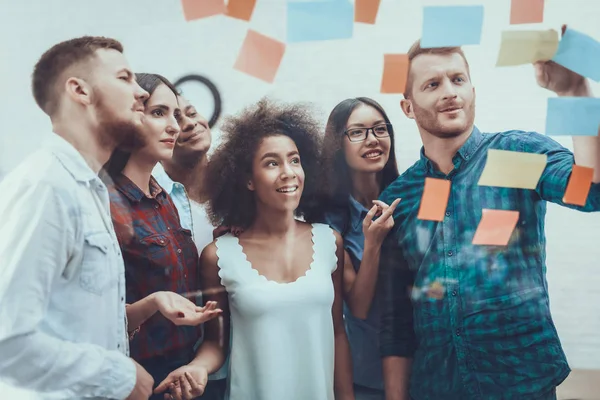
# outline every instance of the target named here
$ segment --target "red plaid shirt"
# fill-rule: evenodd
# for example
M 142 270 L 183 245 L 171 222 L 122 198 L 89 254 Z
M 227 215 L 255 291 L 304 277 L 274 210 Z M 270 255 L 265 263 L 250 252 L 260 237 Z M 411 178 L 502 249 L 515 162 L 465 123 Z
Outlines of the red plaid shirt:
M 133 182 L 123 175 L 113 177 L 114 185 L 108 185 L 110 197 L 112 218 L 124 258 L 126 278 L 127 303 L 131 304 L 155 292 L 162 291 L 170 291 L 182 294 L 199 290 L 199 256 L 190 231 L 181 227 L 177 211 L 169 195 L 151 178 L 150 185 L 151 197 L 146 196 Z M 146 321 L 140 331 L 131 341 L 131 355 L 135 360 L 144 361 L 159 356 L 184 358 L 193 356 L 193 347 L 201 336 L 201 327 L 177 326 L 158 313 Z

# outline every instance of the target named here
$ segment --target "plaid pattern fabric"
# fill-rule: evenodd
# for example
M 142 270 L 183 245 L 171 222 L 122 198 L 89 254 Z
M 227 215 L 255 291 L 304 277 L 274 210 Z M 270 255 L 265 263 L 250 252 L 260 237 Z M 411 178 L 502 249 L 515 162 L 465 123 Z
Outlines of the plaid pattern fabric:
M 394 215 L 396 223 L 382 250 L 381 283 L 382 305 L 381 356 L 409 356 L 414 352 L 411 395 L 414 399 L 534 399 L 558 385 L 569 373 L 569 368 L 550 314 L 546 276 L 544 221 L 547 201 L 588 212 L 600 210 L 600 184 L 593 184 L 586 205 L 582 207 L 563 204 L 562 200 L 574 161 L 573 154 L 548 137 L 536 133 L 517 131 L 483 134 L 476 128 L 453 159 L 455 169 L 447 176 L 437 171 L 422 151 L 420 159 L 381 194 L 380 199 L 389 204 L 396 198 L 403 198 Z M 548 162 L 536 190 L 478 186 L 478 181 L 486 162 L 488 148 L 546 154 Z M 484 209 L 520 210 L 519 220 L 508 246 L 476 246 L 471 243 Z M 452 185 L 445 216 L 441 223 L 416 219 L 426 177 L 449 179 Z
M 171 199 L 152 177 L 150 183 L 151 197 L 146 196 L 136 185 L 123 175 L 114 177 L 114 185 L 108 185 L 111 203 L 111 211 L 113 222 L 125 261 L 126 279 L 127 303 L 131 304 L 155 292 L 162 291 L 170 291 L 182 294 L 199 290 L 199 256 L 190 231 L 181 227 L 177 211 Z M 131 341 L 131 356 L 138 361 L 148 360 L 158 356 L 185 356 L 193 354 L 193 347 L 201 335 L 200 327 L 191 327 L 177 326 L 165 318 L 159 312 L 144 323 L 139 332 Z

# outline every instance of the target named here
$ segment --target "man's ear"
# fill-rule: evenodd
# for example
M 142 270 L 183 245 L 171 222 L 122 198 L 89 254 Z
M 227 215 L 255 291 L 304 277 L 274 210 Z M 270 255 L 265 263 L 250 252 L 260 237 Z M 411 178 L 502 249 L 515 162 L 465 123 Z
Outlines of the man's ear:
M 92 103 L 92 89 L 90 85 L 84 80 L 79 78 L 73 77 L 69 77 L 65 83 L 65 89 L 68 97 L 74 101 L 78 103 L 88 105 Z
M 414 114 L 413 109 L 412 100 L 408 99 L 402 99 L 400 103 L 402 110 L 407 117 L 411 119 L 414 119 Z

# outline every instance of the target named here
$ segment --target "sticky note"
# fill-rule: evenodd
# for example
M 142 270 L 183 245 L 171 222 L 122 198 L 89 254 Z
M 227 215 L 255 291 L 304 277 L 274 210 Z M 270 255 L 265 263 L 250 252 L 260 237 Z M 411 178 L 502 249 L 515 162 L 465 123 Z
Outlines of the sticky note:
M 482 209 L 482 217 L 474 236 L 472 244 L 477 245 L 490 245 L 505 246 L 507 245 L 519 219 L 519 212 L 506 210 Z
M 229 0 L 226 10 L 226 15 L 235 18 L 247 21 L 250 21 L 253 12 L 256 4 L 256 0 Z
M 531 64 L 540 61 L 547 61 L 553 58 L 558 48 L 559 40 L 558 32 L 555 30 L 545 30 L 541 31 L 504 31 L 502 32 L 500 49 L 496 65 L 499 66 L 511 66 L 525 64 Z
M 406 86 L 408 74 L 409 63 L 408 54 L 384 54 L 384 64 L 382 81 L 381 86 L 381 93 L 404 93 Z
M 375 24 L 377 15 L 379 8 L 381 0 L 355 0 L 354 22 L 357 22 L 371 24 Z
M 448 47 L 478 44 L 480 43 L 482 30 L 484 11 L 483 6 L 429 6 L 423 8 L 423 28 L 421 42 L 421 48 Z
M 510 24 L 520 24 L 539 23 L 543 22 L 544 6 L 544 0 L 511 0 L 510 20 Z
M 600 83 L 600 43 L 591 37 L 572 29 L 567 29 L 561 40 L 556 54 L 552 60 L 557 63 L 583 76 L 594 80 Z
M 451 185 L 451 182 L 448 180 L 432 178 L 425 178 L 425 184 L 418 213 L 417 218 L 422 220 L 443 221 L 446 208 L 449 197 Z
M 342 39 L 351 38 L 353 33 L 354 17 L 354 6 L 347 0 L 317 0 L 297 2 L 288 1 L 287 6 L 287 43 L 293 43 L 311 41 Z
M 283 43 L 252 30 L 249 30 L 243 43 L 242 48 L 234 65 L 234 69 L 241 71 L 267 82 L 272 83 L 274 79 L 284 54 L 286 45 Z
M 547 155 L 493 149 L 488 149 L 487 161 L 478 183 L 480 186 L 491 186 L 512 188 L 535 189 L 540 178 L 545 168 L 547 160 Z
M 546 134 L 560 136 L 560 135 L 571 136 L 598 136 L 600 127 L 600 98 L 584 97 L 558 97 L 554 98 L 548 98 L 547 104 L 546 125 Z
M 572 204 L 580 206 L 585 206 L 592 182 L 594 171 L 594 169 L 577 165 L 573 165 L 572 172 L 562 201 L 567 204 Z
M 225 4 L 224 0 L 182 0 L 182 4 L 185 20 L 188 21 L 204 18 L 220 14 L 224 14 L 226 10 Z

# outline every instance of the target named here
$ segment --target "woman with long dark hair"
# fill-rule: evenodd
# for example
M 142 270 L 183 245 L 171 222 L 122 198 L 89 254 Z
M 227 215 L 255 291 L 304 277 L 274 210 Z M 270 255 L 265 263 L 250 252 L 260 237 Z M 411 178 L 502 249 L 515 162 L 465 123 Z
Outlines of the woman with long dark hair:
M 333 110 L 328 119 L 323 147 L 326 201 L 325 221 L 342 235 L 344 246 L 344 315 L 352 356 L 355 399 L 384 400 L 385 396 L 381 362 L 378 345 L 379 325 L 379 311 L 375 295 L 377 283 L 380 251 L 384 239 L 393 226 L 393 212 L 400 199 L 389 205 L 377 200 L 382 190 L 399 176 L 394 151 L 394 131 L 387 114 L 377 102 L 369 98 L 359 97 L 342 101 Z
M 156 163 L 171 159 L 179 132 L 178 120 L 180 111 L 175 87 L 164 77 L 154 74 L 137 74 L 136 79 L 139 85 L 151 95 L 145 103 L 142 141 L 129 154 L 119 151 L 114 153 L 105 168 L 111 203 L 111 214 L 125 263 L 126 292 L 130 330 L 144 322 L 139 331 L 130 342 L 131 356 L 149 372 L 157 385 L 168 377 L 177 377 L 178 387 L 172 387 L 171 394 L 176 398 L 190 399 L 198 395 L 191 389 L 195 384 L 195 369 L 190 363 L 194 358 L 194 346 L 201 337 L 200 325 L 186 326 L 175 324 L 161 313 L 152 313 L 152 299 L 168 293 L 179 293 L 177 299 L 199 290 L 199 256 L 190 231 L 181 226 L 177 210 L 170 197 L 151 175 Z M 214 303 L 208 303 L 206 307 L 197 309 L 203 314 L 199 322 L 203 322 L 220 314 Z M 152 399 L 163 399 L 165 395 L 156 393 Z

